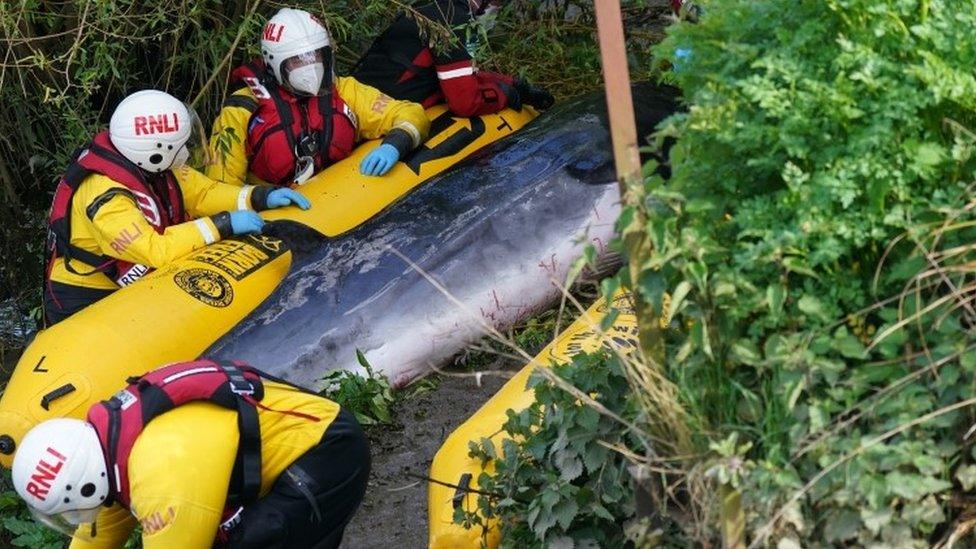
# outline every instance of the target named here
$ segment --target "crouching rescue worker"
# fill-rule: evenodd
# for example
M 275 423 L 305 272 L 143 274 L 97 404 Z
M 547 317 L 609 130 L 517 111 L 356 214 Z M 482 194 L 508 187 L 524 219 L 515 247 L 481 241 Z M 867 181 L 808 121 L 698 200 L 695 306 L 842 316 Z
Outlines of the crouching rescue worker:
M 385 175 L 398 160 L 417 147 L 426 139 L 430 124 L 422 107 L 415 103 L 395 100 L 351 77 L 334 77 L 334 45 L 328 30 L 317 18 L 302 10 L 283 8 L 264 26 L 261 42 L 262 57 L 232 71 L 232 86 L 241 86 L 226 101 L 213 127 L 211 147 L 217 160 L 206 172 L 213 179 L 238 185 L 250 181 L 282 186 L 300 184 L 329 165 L 350 155 L 358 140 L 384 137 L 381 144 L 370 152 L 360 164 L 361 174 L 373 176 Z
M 72 549 L 122 547 L 138 521 L 142 528 L 142 546 L 151 549 L 229 547 L 278 548 L 339 547 L 344 528 L 358 508 L 365 492 L 370 466 L 369 446 L 354 416 L 331 401 L 276 380 L 242 363 L 203 360 L 166 366 L 146 374 L 109 399 L 91 406 L 86 420 L 52 419 L 35 426 L 21 441 L 13 461 L 12 476 L 15 488 L 38 520 L 73 537 Z
M 419 102 L 425 107 L 445 102 L 453 114 L 464 117 L 495 113 L 507 107 L 519 109 L 523 103 L 541 109 L 548 109 L 554 102 L 552 94 L 519 78 L 475 69 L 471 53 L 478 44 L 469 42 L 467 29 L 475 18 L 490 17 L 500 6 L 502 0 L 424 0 L 413 5 L 415 13 L 401 12 L 394 21 L 374 42 L 354 68 L 353 77 L 395 98 Z M 454 31 L 454 42 L 437 47 L 432 41 L 433 33 L 423 31 L 414 16 L 419 15 L 435 24 Z
M 108 130 L 100 133 L 76 155 L 57 186 L 49 219 L 48 244 L 51 252 L 44 295 L 44 308 L 47 325 L 54 324 L 118 289 L 196 249 L 232 235 L 259 232 L 264 221 L 254 212 L 294 204 L 307 210 L 309 202 L 295 191 L 233 186 L 215 182 L 186 165 L 193 129 L 202 128 L 190 109 L 175 97 L 158 90 L 144 90 L 126 97 L 113 112 Z

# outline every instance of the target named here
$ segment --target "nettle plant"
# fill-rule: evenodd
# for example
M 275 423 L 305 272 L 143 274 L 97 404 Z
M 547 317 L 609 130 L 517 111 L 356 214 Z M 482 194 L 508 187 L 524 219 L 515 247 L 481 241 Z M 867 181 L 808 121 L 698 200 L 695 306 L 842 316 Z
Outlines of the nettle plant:
M 739 450 L 713 453 L 712 482 L 734 478 L 743 498 L 748 535 L 759 544 L 928 546 L 967 534 L 975 467 L 964 435 L 972 422 L 976 356 L 973 347 L 976 222 L 972 212 L 976 44 L 976 3 L 932 0 L 711 0 L 699 24 L 677 23 L 655 52 L 666 58 L 678 47 L 692 50 L 675 75 L 690 109 L 667 122 L 660 135 L 678 138 L 671 154 L 673 177 L 667 182 L 652 176 L 640 190 L 646 196 L 653 253 L 645 262 L 638 291 L 653 304 L 682 285 L 692 286 L 673 316 L 682 329 L 668 332 L 666 369 L 695 428 L 699 452 L 725 447 Z
M 535 403 L 520 412 L 509 411 L 503 429 L 507 435 L 499 448 L 488 438 L 470 442 L 471 455 L 481 460 L 483 468 L 492 463 L 493 473 L 482 472 L 478 478 L 479 492 L 477 509 L 456 509 L 454 521 L 469 528 L 486 528 L 488 519 L 496 522 L 502 536 L 501 547 L 624 547 L 628 540 L 624 522 L 635 515 L 635 502 L 627 466 L 629 462 L 615 447 L 639 454 L 644 451 L 644 444 L 633 431 L 625 430 L 617 420 L 602 414 L 536 371 L 527 384 L 535 393 Z M 630 386 L 621 368 L 620 359 L 606 350 L 598 353 L 577 355 L 571 363 L 553 366 L 553 373 L 567 383 L 577 388 L 626 421 L 634 421 L 639 414 L 639 406 L 629 396 Z

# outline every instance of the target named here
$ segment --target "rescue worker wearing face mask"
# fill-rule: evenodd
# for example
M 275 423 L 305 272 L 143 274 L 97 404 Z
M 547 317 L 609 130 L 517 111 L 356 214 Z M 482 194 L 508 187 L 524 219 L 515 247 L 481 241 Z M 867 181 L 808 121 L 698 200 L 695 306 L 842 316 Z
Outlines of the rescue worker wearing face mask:
M 72 537 L 71 549 L 122 548 L 136 524 L 142 525 L 142 544 L 145 549 L 198 548 L 216 546 L 266 548 L 337 547 L 366 490 L 370 467 L 369 445 L 355 417 L 331 401 L 274 379 L 244 364 L 203 360 L 166 366 L 146 374 L 108 400 L 91 406 L 86 421 L 75 419 L 49 419 L 30 430 L 17 447 L 12 466 L 13 485 L 37 520 Z
M 309 201 L 292 190 L 270 191 L 264 188 L 231 186 L 213 181 L 187 165 L 191 137 L 200 125 L 190 109 L 176 98 L 162 91 L 144 90 L 127 96 L 114 111 L 108 128 L 77 153 L 56 188 L 49 219 L 48 243 L 50 252 L 44 295 L 45 321 L 50 326 L 150 272 L 194 250 L 231 235 L 260 232 L 263 222 L 255 211 L 295 204 L 307 210 Z
M 422 0 L 413 6 L 416 14 L 454 32 L 454 43 L 438 47 L 430 42 L 430 33 L 423 32 L 413 13 L 401 12 L 390 26 L 374 42 L 354 68 L 353 75 L 360 81 L 377 88 L 395 98 L 419 102 L 425 107 L 445 102 L 454 115 L 465 117 L 494 113 L 508 107 L 519 109 L 523 103 L 541 109 L 548 109 L 555 102 L 552 94 L 519 78 L 476 69 L 471 55 L 476 43 L 469 43 L 467 28 L 475 18 L 492 19 L 502 2 L 497 0 Z
M 415 103 L 394 100 L 374 88 L 362 84 L 352 77 L 334 77 L 334 44 L 326 28 L 317 18 L 302 10 L 283 8 L 264 27 L 261 42 L 263 59 L 240 66 L 232 72 L 233 82 L 242 86 L 227 99 L 213 127 L 211 149 L 215 152 L 216 162 L 208 168 L 207 175 L 217 180 L 238 185 L 250 181 L 282 186 L 302 182 L 329 165 L 348 156 L 360 140 L 384 137 L 382 144 L 370 152 L 360 164 L 361 174 L 373 176 L 385 175 L 398 160 L 417 147 L 426 139 L 430 124 L 422 107 Z

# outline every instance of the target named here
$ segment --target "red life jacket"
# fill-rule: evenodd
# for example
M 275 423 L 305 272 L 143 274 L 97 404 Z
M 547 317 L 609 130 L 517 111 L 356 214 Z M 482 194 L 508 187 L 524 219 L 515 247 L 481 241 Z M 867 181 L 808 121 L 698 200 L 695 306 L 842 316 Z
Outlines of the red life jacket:
M 334 85 L 330 93 L 315 97 L 297 97 L 281 87 L 265 68 L 262 61 L 254 61 L 232 71 L 232 82 L 249 86 L 259 105 L 248 122 L 246 145 L 250 171 L 263 180 L 278 185 L 288 185 L 294 180 L 296 159 L 301 156 L 313 156 L 316 173 L 329 165 L 350 155 L 355 145 L 358 126 L 356 115 L 340 96 Z
M 129 510 L 131 502 L 127 466 L 133 446 L 146 425 L 155 418 L 181 405 L 196 401 L 206 401 L 238 412 L 239 443 L 236 461 L 228 493 L 227 508 L 231 509 L 257 500 L 261 482 L 261 437 L 257 408 L 266 408 L 258 402 L 264 397 L 262 378 L 281 381 L 241 362 L 224 362 L 203 359 L 195 361 L 175 364 L 160 368 L 130 381 L 130 385 L 107 400 L 93 405 L 89 410 L 87 418 L 98 434 L 106 461 L 113 498 Z M 294 411 L 280 411 L 317 422 L 321 419 Z
M 95 136 L 91 143 L 77 153 L 56 187 L 48 221 L 48 244 L 51 254 L 51 264 L 58 255 L 64 257 L 66 269 L 75 274 L 88 275 L 102 271 L 122 287 L 149 273 L 149 268 L 106 255 L 93 253 L 71 244 L 71 213 L 73 196 L 85 178 L 94 173 L 103 175 L 124 186 L 134 197 L 147 222 L 161 235 L 168 226 L 188 221 L 189 217 L 185 210 L 181 188 L 170 170 L 165 171 L 153 182 L 153 176 L 143 171 L 119 153 L 112 144 L 106 130 Z M 91 271 L 84 273 L 77 272 L 70 264 L 70 259 L 77 259 L 93 267 Z

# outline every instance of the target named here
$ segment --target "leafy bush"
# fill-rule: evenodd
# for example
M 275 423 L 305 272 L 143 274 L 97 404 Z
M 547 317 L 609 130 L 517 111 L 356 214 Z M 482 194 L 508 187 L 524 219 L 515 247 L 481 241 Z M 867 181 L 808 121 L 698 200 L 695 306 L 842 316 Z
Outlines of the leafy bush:
M 322 395 L 334 401 L 354 413 L 360 424 L 369 425 L 380 423 L 390 423 L 392 419 L 391 410 L 395 400 L 388 378 L 384 375 L 375 373 L 363 353 L 357 350 L 357 359 L 367 372 L 365 376 L 345 370 L 333 370 L 321 379 L 327 384 Z
M 478 510 L 456 509 L 455 521 L 469 527 L 485 527 L 485 517 L 498 519 L 501 530 L 503 547 L 536 547 L 540 542 L 549 547 L 575 547 L 588 543 L 606 547 L 622 547 L 627 540 L 622 522 L 634 515 L 634 495 L 630 487 L 626 460 L 618 453 L 610 450 L 607 445 L 619 446 L 641 454 L 643 447 L 633 434 L 625 432 L 616 421 L 588 406 L 538 372 L 531 375 L 528 386 L 534 389 L 536 400 L 530 407 L 517 413 L 510 410 L 503 430 L 510 438 L 504 439 L 500 455 L 489 438 L 470 443 L 471 455 L 481 460 L 483 466 L 494 463 L 494 474 L 482 473 L 479 478 Z M 629 397 L 630 387 L 617 358 L 608 352 L 590 355 L 580 354 L 570 363 L 554 367 L 554 373 L 625 419 L 634 421 L 639 409 Z
M 684 329 L 668 331 L 665 372 L 679 387 L 679 398 L 696 433 L 695 449 L 710 460 L 709 481 L 741 491 L 746 523 L 755 542 L 796 545 L 927 546 L 966 533 L 974 467 L 962 437 L 971 423 L 976 360 L 973 348 L 973 244 L 976 233 L 971 201 L 974 135 L 976 36 L 976 4 L 931 0 L 825 0 L 820 2 L 711 0 L 699 25 L 678 24 L 656 51 L 665 58 L 679 46 L 693 50 L 676 77 L 691 108 L 670 120 L 660 135 L 679 138 L 671 154 L 673 177 L 666 182 L 652 175 L 641 190 L 653 251 L 643 264 L 638 291 L 659 310 L 665 291 L 682 295 L 671 314 Z M 704 542 L 718 534 L 713 523 L 688 527 Z M 620 219 L 625 228 L 636 211 L 630 208 Z

